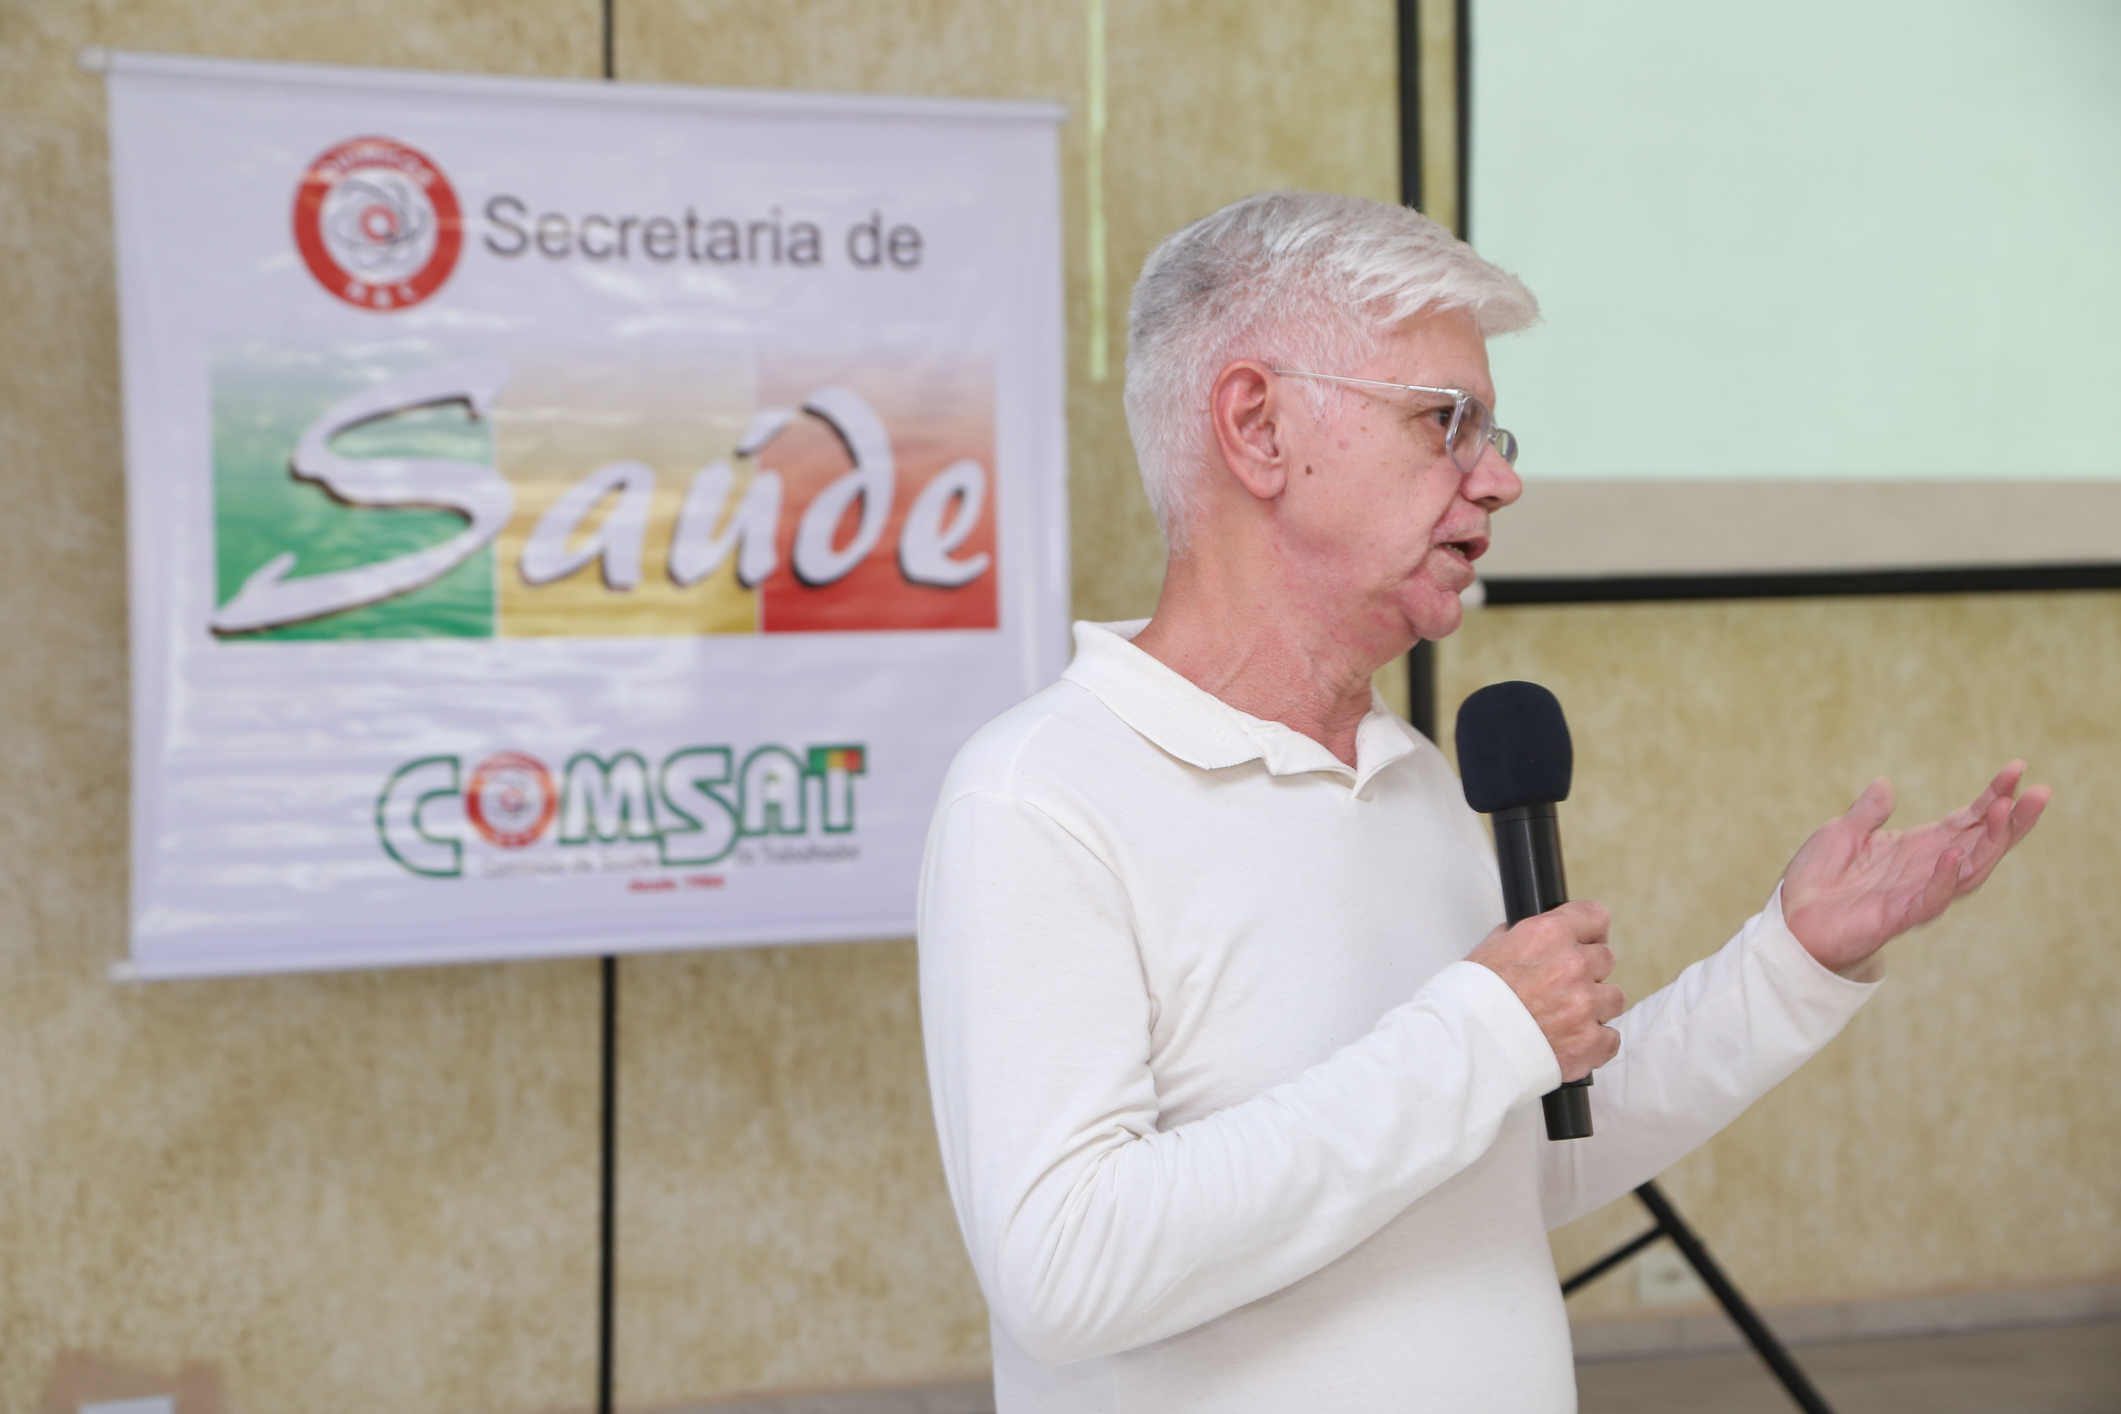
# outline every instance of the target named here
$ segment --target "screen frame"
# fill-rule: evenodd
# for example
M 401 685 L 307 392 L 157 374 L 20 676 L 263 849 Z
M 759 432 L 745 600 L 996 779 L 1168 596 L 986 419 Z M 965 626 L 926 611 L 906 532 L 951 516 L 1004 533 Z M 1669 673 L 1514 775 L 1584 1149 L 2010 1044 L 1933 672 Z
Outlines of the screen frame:
M 1542 506 L 1518 506 L 1505 513 L 1498 549 L 1480 583 L 1486 605 L 1515 605 L 1926 594 L 2041 592 L 2121 589 L 2121 559 L 2067 526 L 2042 525 L 2056 494 L 2110 496 L 2121 519 L 2121 488 L 2104 483 L 1785 482 L 1764 497 L 1759 484 L 1558 478 L 1540 483 Z M 1529 549 L 1581 523 L 1580 512 L 1589 497 L 1617 498 L 1649 512 L 1724 497 L 1749 497 L 1748 515 L 1769 503 L 1760 535 L 1802 533 L 1821 524 L 1819 508 L 1836 488 L 1892 511 L 1898 520 L 1958 528 L 1919 547 L 1909 544 L 1842 547 L 1823 563 L 1804 563 L 1804 552 L 1763 554 L 1742 572 L 1712 567 L 1652 573 L 1569 572 L 1565 557 L 1511 552 L 1510 540 Z M 1455 10 L 1449 61 L 1455 81 L 1447 102 L 1424 108 L 1421 86 L 1421 0 L 1400 0 L 1400 100 L 1403 200 L 1421 210 L 1439 204 L 1434 193 L 1423 203 L 1423 122 L 1454 121 L 1457 159 L 1450 224 L 1462 238 L 1470 238 L 1473 0 L 1446 0 Z M 1560 563 L 1560 573 L 1518 568 L 1527 559 Z M 1996 527 L 2014 519 L 2022 521 L 1999 538 Z M 1431 68 L 1447 56 L 1431 53 Z
M 2121 562 L 2101 558 L 2079 563 L 2062 562 L 1884 566 L 1860 570 L 1806 568 L 1766 571 L 1636 575 L 1501 575 L 1478 582 L 1482 603 L 1497 606 L 1520 606 L 2038 592 L 2105 591 L 2121 589 Z M 1429 95 L 1437 101 L 1425 109 L 1422 76 L 1425 41 L 1421 0 L 1396 0 L 1401 201 L 1422 211 L 1445 217 L 1463 239 L 1469 230 L 1473 0 L 1429 0 L 1429 7 L 1452 6 L 1448 53 L 1430 53 L 1429 62 L 1451 77 L 1450 92 Z M 1407 655 L 1410 723 L 1432 741 L 1438 740 L 1435 643 L 1420 640 Z M 1426 138 L 1437 123 L 1449 123 L 1452 130 L 1441 151 L 1455 155 L 1452 172 L 1427 172 L 1423 160 Z M 1425 177 L 1440 177 L 1435 194 L 1425 194 Z M 1597 489 L 1610 483 L 1582 481 L 1575 486 Z

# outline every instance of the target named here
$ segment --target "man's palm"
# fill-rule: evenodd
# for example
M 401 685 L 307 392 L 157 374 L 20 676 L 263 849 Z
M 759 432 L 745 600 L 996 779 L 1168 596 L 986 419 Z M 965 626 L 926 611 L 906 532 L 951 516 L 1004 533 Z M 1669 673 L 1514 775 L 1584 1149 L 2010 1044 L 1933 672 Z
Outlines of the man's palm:
M 1893 937 L 1942 913 L 1953 899 L 1979 888 L 2003 856 L 2034 826 L 2052 793 L 2047 786 L 2036 786 L 2016 797 L 2025 763 L 2015 761 L 2004 768 L 1975 802 L 1937 821 L 1899 832 L 1882 829 L 1895 804 L 1892 785 L 1882 777 L 1872 781 L 1845 815 L 1820 828 L 1799 850 L 1784 874 L 1782 904 L 1788 927 L 1814 958 L 1835 971 L 1860 963 Z

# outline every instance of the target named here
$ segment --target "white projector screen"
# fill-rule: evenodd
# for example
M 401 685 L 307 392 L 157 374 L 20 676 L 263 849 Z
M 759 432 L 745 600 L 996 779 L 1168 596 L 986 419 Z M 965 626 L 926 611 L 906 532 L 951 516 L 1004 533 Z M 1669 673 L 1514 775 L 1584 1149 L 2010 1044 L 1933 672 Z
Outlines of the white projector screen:
M 1503 515 L 1484 573 L 1492 581 L 2121 564 L 2121 5 L 2108 0 L 1785 0 L 1773 5 L 1700 4 L 1698 0 L 1477 0 L 1473 3 L 1468 218 L 1481 253 L 1521 276 L 1542 302 L 1544 323 L 1491 345 L 1502 422 L 1523 439 L 1524 501 Z

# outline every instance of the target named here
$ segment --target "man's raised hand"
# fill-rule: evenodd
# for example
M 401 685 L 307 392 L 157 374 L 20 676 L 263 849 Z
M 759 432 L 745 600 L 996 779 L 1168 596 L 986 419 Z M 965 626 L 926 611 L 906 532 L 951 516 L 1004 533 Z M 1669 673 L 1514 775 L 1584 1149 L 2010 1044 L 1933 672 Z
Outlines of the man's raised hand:
M 2017 794 L 2026 763 L 2015 760 L 2005 767 L 1974 802 L 1942 819 L 1899 832 L 1882 829 L 1895 804 L 1893 786 L 1883 777 L 1873 780 L 1844 815 L 1815 831 L 1793 858 L 1782 880 L 1782 909 L 1791 932 L 1817 961 L 1836 972 L 1857 969 L 1891 938 L 1942 913 L 1955 898 L 1978 889 L 2006 853 L 2032 829 L 2052 795 L 2043 784 Z
M 1579 1079 L 1613 1058 L 1620 1045 L 1618 1034 L 1604 1024 L 1618 1016 L 1626 1005 L 1621 989 L 1605 981 L 1615 964 L 1606 940 L 1610 916 L 1601 904 L 1573 900 L 1507 928 L 1497 928 L 1468 957 L 1489 968 L 1508 984 L 1539 1025 L 1556 1054 L 1564 1081 Z

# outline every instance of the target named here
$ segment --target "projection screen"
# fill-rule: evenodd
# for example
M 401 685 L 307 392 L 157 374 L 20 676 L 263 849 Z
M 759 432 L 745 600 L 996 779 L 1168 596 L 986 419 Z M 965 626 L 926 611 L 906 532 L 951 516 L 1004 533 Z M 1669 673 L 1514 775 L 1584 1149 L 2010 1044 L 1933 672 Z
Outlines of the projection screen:
M 2101 0 L 1792 0 L 1774 5 L 1703 5 L 1694 0 L 1476 0 L 1472 7 L 1469 233 L 1484 255 L 1521 275 L 1542 301 L 1544 323 L 1491 344 L 1501 420 L 1523 439 L 1524 500 L 1501 516 L 1483 575 L 1492 584 L 1627 577 L 2121 565 L 2121 7 Z

